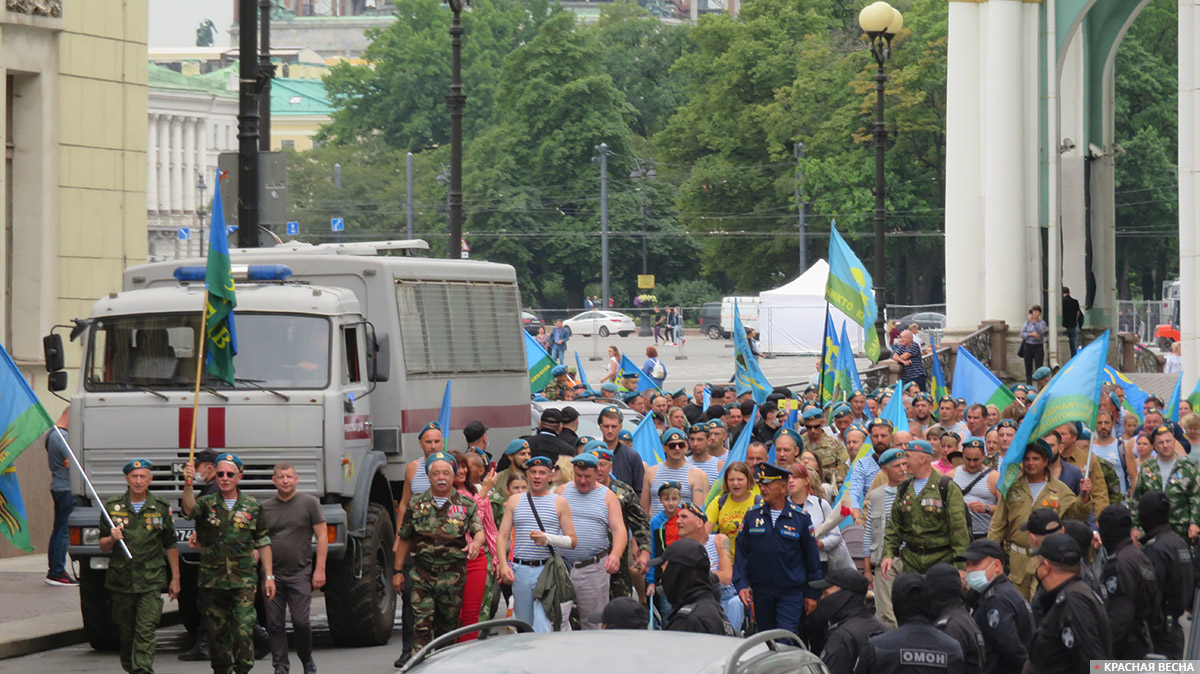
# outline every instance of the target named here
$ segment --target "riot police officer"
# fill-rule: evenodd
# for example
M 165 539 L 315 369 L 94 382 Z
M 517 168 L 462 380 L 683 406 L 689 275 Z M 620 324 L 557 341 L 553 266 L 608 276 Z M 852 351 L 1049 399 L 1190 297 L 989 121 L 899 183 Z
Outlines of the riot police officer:
M 1132 528 L 1132 515 L 1124 505 L 1109 505 L 1101 512 L 1098 521 L 1099 534 L 1108 556 L 1101 572 L 1101 582 L 1107 593 L 1105 605 L 1109 618 L 1114 658 L 1124 660 L 1142 659 L 1150 651 L 1149 620 L 1159 601 L 1152 565 L 1144 553 L 1134 544 L 1130 535 Z
M 1146 533 L 1143 539 L 1143 551 L 1153 567 L 1157 584 L 1160 589 L 1160 603 L 1153 614 L 1150 630 L 1154 651 L 1174 660 L 1183 659 L 1184 635 L 1179 619 L 1189 608 L 1188 604 L 1191 594 L 1188 590 L 1194 586 L 1194 576 L 1190 551 L 1186 542 L 1170 527 L 1169 520 L 1171 503 L 1164 491 L 1152 490 L 1144 493 L 1138 504 L 1139 520 Z
M 915 573 L 903 573 L 895 581 L 891 592 L 898 628 L 871 638 L 859 658 L 855 670 L 855 674 L 962 674 L 964 670 L 964 657 L 959 643 L 932 625 L 932 613 L 928 586 L 924 577 Z
M 969 590 L 979 593 L 973 616 L 983 636 L 986 656 L 983 670 L 985 674 L 1004 674 L 1021 671 L 1028 659 L 1028 646 L 1033 633 L 1032 617 L 1029 606 L 1003 570 L 1008 557 L 999 543 L 983 537 L 972 542 L 958 560 L 966 563 L 966 583 Z
M 1046 537 L 1033 555 L 1036 559 L 1035 574 L 1044 590 L 1035 600 L 1041 604 L 1044 614 L 1032 641 L 1029 660 L 1024 674 L 1077 673 L 1088 671 L 1090 660 L 1109 658 L 1111 640 L 1108 621 L 1103 604 L 1091 589 L 1079 578 L 1080 550 L 1075 540 L 1067 534 L 1055 533 Z

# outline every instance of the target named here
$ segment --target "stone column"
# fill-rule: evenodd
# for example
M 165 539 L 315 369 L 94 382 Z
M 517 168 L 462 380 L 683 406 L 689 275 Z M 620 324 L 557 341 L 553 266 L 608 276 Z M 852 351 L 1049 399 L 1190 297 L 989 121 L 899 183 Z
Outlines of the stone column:
M 195 126 L 195 119 L 190 117 L 182 119 L 183 152 L 182 159 L 182 180 L 183 212 L 194 215 L 196 208 L 196 196 L 194 187 L 196 182 L 195 165 L 195 145 L 196 141 Z M 194 226 L 194 222 L 187 225 Z
M 1196 74 L 1200 71 L 1200 51 L 1194 38 L 1196 24 L 1200 19 L 1200 3 L 1196 0 L 1179 0 L 1178 7 L 1178 76 L 1179 82 L 1178 105 L 1178 172 L 1180 275 L 1182 297 L 1180 322 L 1185 376 L 1195 377 L 1200 370 L 1200 340 L 1197 333 L 1200 328 L 1200 305 L 1192 295 L 1197 292 L 1200 275 L 1200 252 L 1197 248 L 1197 230 L 1200 226 L 1200 213 L 1197 202 L 1197 189 L 1200 185 L 1200 138 L 1196 131 L 1196 115 L 1200 113 L 1200 89 Z
M 993 47 L 985 53 L 984 83 L 982 165 L 981 183 L 984 191 L 982 228 L 986 261 L 984 292 L 984 316 L 1020 326 L 1026 316 L 1025 276 L 1038 270 L 1037 262 L 1026 259 L 1024 158 L 1026 132 L 1024 118 L 1026 100 L 1023 84 L 1022 2 L 1018 0 L 992 0 L 987 3 L 986 33 L 980 43 Z
M 183 179 L 182 168 L 183 160 L 182 117 L 172 115 L 170 125 L 171 161 L 170 179 L 171 191 L 170 207 L 173 214 L 183 213 Z
M 984 318 L 984 269 L 987 259 L 983 246 L 982 196 L 980 182 L 980 126 L 981 122 L 980 103 L 982 76 L 979 51 L 986 42 L 980 38 L 980 4 L 965 2 L 950 2 L 947 71 L 947 160 L 945 206 L 945 252 L 948 331 L 970 333 Z
M 156 124 L 158 131 L 158 141 L 157 145 L 158 155 L 157 177 L 158 185 L 158 210 L 160 214 L 170 214 L 170 124 L 168 115 L 159 115 Z
M 157 126 L 159 115 L 155 114 L 148 114 L 147 173 L 146 171 L 147 208 L 148 212 L 157 213 L 158 209 L 158 183 L 157 178 L 158 156 L 157 148 L 158 138 Z
M 202 176 L 209 189 L 206 193 L 205 199 L 210 199 L 213 177 L 208 174 L 208 145 L 207 120 L 199 117 L 196 121 L 195 127 L 196 139 L 194 164 L 196 168 L 196 177 L 197 181 Z M 200 205 L 207 208 L 209 204 Z

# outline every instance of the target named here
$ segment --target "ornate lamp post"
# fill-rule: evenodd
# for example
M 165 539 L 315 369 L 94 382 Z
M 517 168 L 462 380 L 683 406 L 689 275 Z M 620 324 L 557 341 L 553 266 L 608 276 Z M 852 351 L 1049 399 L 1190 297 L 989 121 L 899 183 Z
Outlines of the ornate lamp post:
M 877 305 L 876 327 L 881 345 L 887 345 L 887 337 L 884 330 L 884 311 L 886 304 L 883 285 L 884 271 L 885 177 L 884 166 L 887 135 L 884 118 L 884 95 L 887 78 L 884 67 L 890 56 L 891 41 L 903 26 L 903 16 L 886 2 L 878 1 L 864 8 L 859 15 L 859 24 L 870 40 L 871 52 L 878 66 L 875 77 L 876 93 L 874 138 L 875 152 L 875 208 L 874 212 L 875 228 L 873 277 L 874 285 L 873 291 Z

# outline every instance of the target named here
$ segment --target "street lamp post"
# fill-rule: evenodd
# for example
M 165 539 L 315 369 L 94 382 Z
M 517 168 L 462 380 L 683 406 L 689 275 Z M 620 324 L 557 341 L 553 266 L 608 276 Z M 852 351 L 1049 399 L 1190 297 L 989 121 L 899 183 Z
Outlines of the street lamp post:
M 884 67 L 890 57 L 891 41 L 903 26 L 903 16 L 886 2 L 880 1 L 867 6 L 860 12 L 859 19 L 860 26 L 870 40 L 871 52 L 877 64 L 877 70 L 874 79 L 876 83 L 875 123 L 874 130 L 875 160 L 875 228 L 873 277 L 874 285 L 873 290 L 877 306 L 876 329 L 879 334 L 879 344 L 887 344 L 884 328 L 884 310 L 886 306 L 883 283 L 884 272 L 885 178 L 884 166 L 887 135 L 884 117 L 884 95 L 887 78 Z
M 197 196 L 197 203 L 196 212 L 199 224 L 199 239 L 200 257 L 206 256 L 206 243 L 204 235 L 205 231 L 205 218 L 208 208 L 206 198 L 206 192 L 207 186 L 204 179 L 204 172 L 202 169 L 198 174 L 198 180 L 196 184 Z
M 646 181 L 656 178 L 656 172 L 649 162 L 635 157 L 635 169 L 630 174 L 630 179 L 641 179 L 641 217 L 642 221 L 641 232 L 642 243 L 641 252 L 642 263 L 641 274 L 648 275 L 648 238 L 646 204 Z M 643 309 L 639 329 L 639 336 L 646 337 L 652 334 L 649 316 Z
M 462 121 L 466 97 L 462 92 L 461 67 L 461 53 L 463 29 L 459 18 L 466 0 L 448 0 L 452 13 L 452 23 L 450 29 L 452 53 L 451 62 L 451 82 L 450 91 L 446 98 L 451 120 L 451 152 L 449 172 L 448 259 L 461 259 L 462 225 Z

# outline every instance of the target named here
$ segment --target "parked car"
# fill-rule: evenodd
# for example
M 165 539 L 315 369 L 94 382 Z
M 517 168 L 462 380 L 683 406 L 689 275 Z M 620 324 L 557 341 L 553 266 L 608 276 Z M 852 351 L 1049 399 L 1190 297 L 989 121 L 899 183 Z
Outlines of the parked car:
M 721 306 L 720 326 L 726 337 L 731 336 L 734 326 L 734 307 L 736 302 L 737 309 L 743 328 L 758 330 L 760 297 L 756 296 L 729 296 L 722 299 Z
M 568 664 L 572 674 L 608 674 L 612 672 L 665 671 L 695 674 L 762 674 L 778 672 L 801 674 L 828 674 L 829 670 L 816 655 L 804 648 L 799 638 L 785 630 L 767 630 L 744 639 L 699 633 L 621 629 L 534 633 L 528 624 L 515 619 L 501 619 L 460 628 L 437 638 L 417 653 L 400 671 L 405 673 L 470 674 L 481 672 L 537 672 L 549 670 L 548 663 Z M 479 639 L 456 644 L 459 637 L 479 631 Z M 514 629 L 517 634 L 504 634 L 503 629 Z M 580 658 L 581 654 L 603 654 Z
M 919 327 L 922 331 L 935 330 L 944 330 L 947 318 L 944 314 L 935 312 L 919 312 L 906 315 L 898 319 L 898 325 L 902 328 L 906 328 L 913 323 L 917 323 Z
M 700 314 L 699 325 L 701 332 L 714 340 L 722 338 L 728 338 L 730 335 L 723 330 L 721 326 L 721 314 L 722 302 L 709 302 L 702 305 Z
M 635 332 L 636 328 L 632 317 L 622 313 L 613 311 L 587 311 L 568 319 L 564 320 L 564 326 L 568 327 L 573 335 L 590 336 L 597 333 L 600 337 L 607 337 L 611 334 L 618 334 L 623 338 Z
M 531 429 L 536 432 L 543 411 L 550 408 L 561 409 L 568 406 L 573 407 L 579 414 L 579 424 L 576 435 L 599 439 L 602 435 L 598 423 L 599 413 L 608 407 L 617 407 L 622 413 L 623 419 L 622 428 L 634 433 L 642 419 L 642 415 L 627 406 L 622 402 L 617 400 L 600 400 L 592 397 L 592 399 L 568 401 L 537 401 L 531 402 Z
M 536 336 L 538 329 L 544 327 L 545 325 L 542 319 L 537 316 L 537 315 L 527 311 L 521 311 L 521 318 L 524 330 L 530 334 Z

